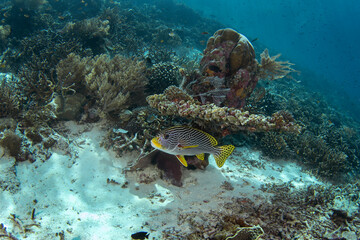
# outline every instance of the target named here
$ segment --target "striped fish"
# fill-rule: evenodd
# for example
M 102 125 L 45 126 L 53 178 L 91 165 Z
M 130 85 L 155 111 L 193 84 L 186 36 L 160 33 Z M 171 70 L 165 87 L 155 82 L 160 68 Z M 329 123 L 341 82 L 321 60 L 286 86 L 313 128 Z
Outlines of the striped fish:
M 182 164 L 186 167 L 188 166 L 184 156 L 192 155 L 196 155 L 200 160 L 204 160 L 204 153 L 208 153 L 213 155 L 215 159 L 217 165 L 220 169 L 224 164 L 229 155 L 232 153 L 235 147 L 232 145 L 217 146 L 218 144 L 217 140 L 212 136 L 204 131 L 189 127 L 185 126 L 174 126 L 163 131 L 151 140 L 151 144 L 153 147 L 169 154 L 175 155 Z

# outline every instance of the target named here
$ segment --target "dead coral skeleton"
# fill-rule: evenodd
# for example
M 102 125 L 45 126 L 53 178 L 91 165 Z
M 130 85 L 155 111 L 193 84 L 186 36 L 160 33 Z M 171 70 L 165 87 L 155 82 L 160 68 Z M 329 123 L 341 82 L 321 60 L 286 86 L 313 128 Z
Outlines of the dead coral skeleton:
M 7 238 L 11 240 L 17 240 L 19 239 L 15 237 L 12 233 L 8 232 L 6 227 L 5 227 L 3 223 L 1 223 L 0 226 L 0 238 Z
M 252 227 L 244 227 L 238 228 L 237 232 L 232 236 L 227 237 L 225 240 L 232 240 L 230 239 L 237 240 L 256 240 L 260 238 L 264 233 L 263 229 L 259 226 L 254 226 Z

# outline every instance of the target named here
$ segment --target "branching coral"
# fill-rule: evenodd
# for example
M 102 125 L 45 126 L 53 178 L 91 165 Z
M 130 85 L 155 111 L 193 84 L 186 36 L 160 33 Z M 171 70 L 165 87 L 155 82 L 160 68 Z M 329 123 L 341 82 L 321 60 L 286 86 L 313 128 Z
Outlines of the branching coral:
M 202 105 L 197 101 L 180 89 L 174 86 L 171 86 L 165 90 L 164 94 L 154 95 L 147 97 L 147 100 L 150 106 L 157 109 L 162 114 L 179 116 L 190 119 L 195 120 L 204 124 L 214 124 L 222 128 L 229 128 L 233 130 L 263 131 L 274 130 L 278 130 L 298 132 L 300 131 L 299 125 L 295 124 L 286 112 L 279 112 L 275 113 L 270 117 L 266 117 L 262 115 L 250 114 L 249 112 L 238 109 L 225 107 L 218 107 L 214 104 L 208 104 Z
M 30 35 L 17 41 L 21 44 L 16 48 L 11 47 L 11 51 L 7 51 L 4 57 L 4 62 L 10 67 L 12 72 L 16 73 L 25 65 L 37 71 L 41 70 L 48 75 L 55 67 L 58 62 L 72 52 L 84 56 L 90 55 L 91 49 L 85 49 L 84 51 L 82 44 L 77 39 L 64 36 L 53 30 L 50 29 L 45 31 L 37 31 Z
M 2 80 L 0 74 L 0 118 L 3 117 L 14 117 L 18 114 L 19 110 L 19 102 L 16 94 L 13 88 L 11 81 L 5 77 L 4 76 Z
M 45 105 L 51 101 L 54 93 L 56 85 L 55 81 L 52 77 L 47 75 L 41 66 L 25 66 L 20 71 L 18 75 L 19 79 L 15 86 L 21 94 L 21 102 L 25 107 L 26 105 L 25 109 L 30 107 L 37 106 L 41 106 Z
M 109 25 L 109 20 L 102 20 L 98 17 L 95 18 L 87 19 L 74 23 L 71 22 L 66 25 L 62 31 L 63 34 L 73 37 L 74 36 L 81 40 L 84 45 L 91 48 L 95 53 L 103 52 L 103 48 L 105 47 L 105 38 L 109 33 L 110 26 Z

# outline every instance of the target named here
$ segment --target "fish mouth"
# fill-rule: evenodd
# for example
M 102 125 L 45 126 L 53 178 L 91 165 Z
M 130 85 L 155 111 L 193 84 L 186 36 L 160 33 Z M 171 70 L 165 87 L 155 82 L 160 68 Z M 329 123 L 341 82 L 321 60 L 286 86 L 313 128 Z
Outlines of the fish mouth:
M 158 149 L 162 149 L 162 146 L 159 142 L 157 137 L 156 137 L 151 140 L 151 144 L 154 148 Z

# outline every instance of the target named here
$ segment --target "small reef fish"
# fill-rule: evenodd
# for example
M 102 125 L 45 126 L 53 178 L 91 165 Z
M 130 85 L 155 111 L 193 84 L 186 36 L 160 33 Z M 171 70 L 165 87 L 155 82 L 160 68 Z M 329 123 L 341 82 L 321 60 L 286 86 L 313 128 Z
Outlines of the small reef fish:
M 138 240 L 142 240 L 146 238 L 147 240 L 148 238 L 150 234 L 150 233 L 142 231 L 139 232 L 135 233 L 131 235 L 131 238 L 135 240 L 138 239 Z
M 161 132 L 155 137 L 151 141 L 151 145 L 155 148 L 169 154 L 175 155 L 182 164 L 186 167 L 188 166 L 184 156 L 192 156 L 194 155 L 201 160 L 204 160 L 204 153 L 208 153 L 213 155 L 215 159 L 217 165 L 220 169 L 224 164 L 229 155 L 232 153 L 235 148 L 233 145 L 216 146 L 218 145 L 217 140 L 212 136 L 204 131 L 189 127 L 185 126 L 175 126 L 165 130 Z
M 200 34 L 205 35 L 210 34 L 207 32 L 205 31 Z
M 173 31 L 169 33 L 170 38 L 171 37 L 175 37 L 175 33 Z

